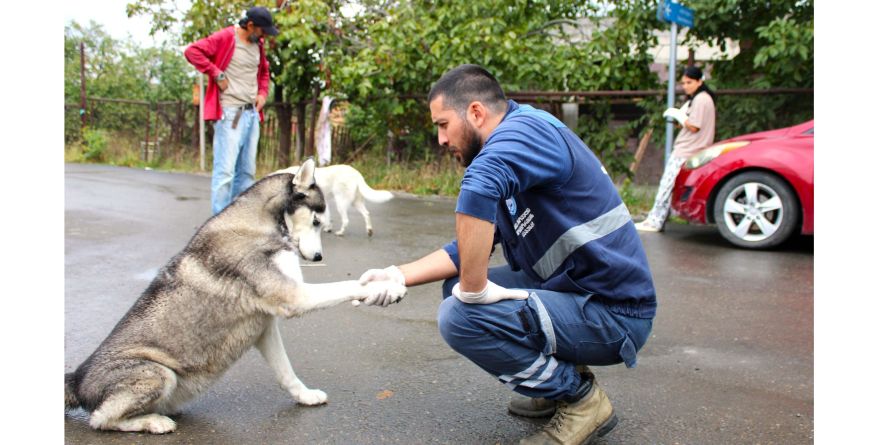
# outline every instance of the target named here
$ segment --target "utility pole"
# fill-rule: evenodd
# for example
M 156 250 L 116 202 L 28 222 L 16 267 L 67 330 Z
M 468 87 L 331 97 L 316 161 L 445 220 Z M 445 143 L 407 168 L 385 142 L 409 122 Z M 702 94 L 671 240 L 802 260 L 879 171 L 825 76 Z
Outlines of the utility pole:
M 674 0 L 660 0 L 657 12 L 657 18 L 662 21 L 670 23 L 670 46 L 667 103 L 668 108 L 674 107 L 675 97 L 676 71 L 677 51 L 678 25 L 690 28 L 694 25 L 694 10 L 686 7 L 678 3 Z M 673 145 L 674 122 L 672 118 L 667 118 L 666 123 L 665 157 L 664 164 L 667 165 L 667 160 L 670 156 Z
M 676 22 L 671 22 L 670 39 L 669 71 L 668 80 L 667 107 L 672 108 L 675 104 L 675 86 L 677 50 L 677 29 L 678 27 Z M 666 123 L 665 165 L 667 164 L 667 160 L 670 156 L 672 150 L 674 139 L 674 124 L 673 119 L 668 118 Z

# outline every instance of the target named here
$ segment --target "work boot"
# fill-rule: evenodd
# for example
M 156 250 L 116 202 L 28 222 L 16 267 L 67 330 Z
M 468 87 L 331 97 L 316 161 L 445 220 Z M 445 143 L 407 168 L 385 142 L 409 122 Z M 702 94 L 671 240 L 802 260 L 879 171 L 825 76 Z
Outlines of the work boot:
M 508 407 L 508 411 L 515 415 L 531 418 L 537 418 L 550 417 L 556 411 L 557 405 L 556 401 L 543 398 L 532 398 L 518 395 L 510 400 Z M 593 380 L 593 375 L 588 366 L 582 365 L 576 365 L 576 369 L 583 380 Z
M 610 402 L 606 395 L 594 380 L 582 382 L 575 400 L 571 401 L 557 401 L 557 407 L 556 412 L 550 422 L 539 432 L 520 441 L 520 445 L 585 445 L 595 438 L 604 436 L 615 427 L 618 421 Z

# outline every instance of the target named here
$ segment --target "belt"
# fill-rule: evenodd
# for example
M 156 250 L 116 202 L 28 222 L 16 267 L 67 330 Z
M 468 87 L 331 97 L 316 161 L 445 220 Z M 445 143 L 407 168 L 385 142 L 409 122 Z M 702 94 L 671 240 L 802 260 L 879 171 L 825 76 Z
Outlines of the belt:
M 240 118 L 244 110 L 251 110 L 255 108 L 253 104 L 247 104 L 237 108 L 237 112 L 234 118 L 232 125 L 232 129 L 236 129 Z

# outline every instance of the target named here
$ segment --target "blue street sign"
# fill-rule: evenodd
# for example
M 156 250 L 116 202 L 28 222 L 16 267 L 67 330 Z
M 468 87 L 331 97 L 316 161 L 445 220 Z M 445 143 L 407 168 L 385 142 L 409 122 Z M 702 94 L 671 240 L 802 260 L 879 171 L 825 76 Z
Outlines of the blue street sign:
M 691 28 L 694 23 L 694 10 L 671 0 L 662 0 L 659 4 L 657 12 L 657 18 L 661 21 L 675 23 L 680 26 Z

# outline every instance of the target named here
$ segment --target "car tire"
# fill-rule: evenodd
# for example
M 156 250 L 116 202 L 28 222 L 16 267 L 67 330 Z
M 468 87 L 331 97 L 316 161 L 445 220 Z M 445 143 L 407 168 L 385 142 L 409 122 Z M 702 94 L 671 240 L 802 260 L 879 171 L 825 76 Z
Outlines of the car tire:
M 755 249 L 763 249 L 775 247 L 788 240 L 795 231 L 799 220 L 799 206 L 791 187 L 782 179 L 772 174 L 758 171 L 753 171 L 740 174 L 730 179 L 720 189 L 715 198 L 714 217 L 720 234 L 730 242 L 741 247 Z

